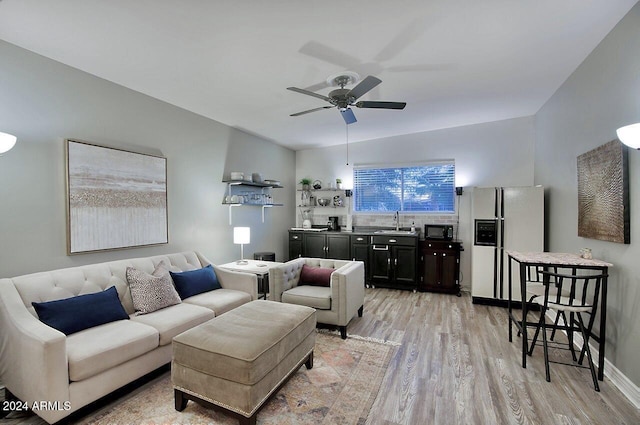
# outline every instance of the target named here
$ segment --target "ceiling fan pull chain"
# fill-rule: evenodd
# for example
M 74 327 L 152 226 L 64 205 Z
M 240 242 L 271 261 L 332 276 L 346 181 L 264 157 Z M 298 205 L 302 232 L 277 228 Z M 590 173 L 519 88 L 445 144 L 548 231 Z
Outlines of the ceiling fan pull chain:
M 349 165 L 349 130 L 348 132 L 349 125 L 347 124 L 345 124 L 346 130 L 346 165 Z

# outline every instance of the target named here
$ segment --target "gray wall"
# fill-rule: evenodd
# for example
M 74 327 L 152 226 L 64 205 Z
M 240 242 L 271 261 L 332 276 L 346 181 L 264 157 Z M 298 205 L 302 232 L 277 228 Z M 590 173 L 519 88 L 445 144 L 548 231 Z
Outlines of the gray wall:
M 640 151 L 629 150 L 629 164 L 631 215 L 631 245 L 624 245 L 577 237 L 577 156 L 616 138 L 615 130 L 620 126 L 640 121 L 640 4 L 638 4 L 600 44 L 536 115 L 535 182 L 547 187 L 547 243 L 551 251 L 576 252 L 583 247 L 593 248 L 593 257 L 609 261 L 615 265 L 610 271 L 607 313 L 607 358 L 636 385 L 640 385 L 640 370 L 637 359 L 640 349 L 640 249 Z
M 221 182 L 230 171 L 261 172 L 265 178 L 280 179 L 287 188 L 294 185 L 295 155 L 293 151 L 61 64 L 0 40 L 0 130 L 18 136 L 17 146 L 0 158 L 0 277 L 9 277 L 42 270 L 185 250 L 198 250 L 218 265 L 239 257 L 240 247 L 232 244 L 232 228 L 229 224 L 228 208 L 221 205 L 226 185 Z M 73 138 L 143 153 L 159 154 L 167 158 L 168 172 L 169 245 L 66 256 L 65 170 L 64 138 Z M 233 225 L 246 225 L 252 228 L 251 243 L 245 247 L 245 257 L 256 251 L 275 251 L 278 259 L 283 259 L 287 248 L 286 230 L 296 218 L 291 207 L 267 209 L 265 224 L 261 222 L 259 207 L 234 208 Z M 291 206 L 294 194 L 284 188 L 273 191 L 276 201 Z

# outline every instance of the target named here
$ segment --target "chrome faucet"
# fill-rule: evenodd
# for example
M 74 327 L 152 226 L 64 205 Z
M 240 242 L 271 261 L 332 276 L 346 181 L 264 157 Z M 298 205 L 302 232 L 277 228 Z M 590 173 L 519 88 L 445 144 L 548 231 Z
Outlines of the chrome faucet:
M 399 211 L 396 211 L 393 219 L 395 223 L 396 231 L 399 231 L 400 224 L 399 221 Z

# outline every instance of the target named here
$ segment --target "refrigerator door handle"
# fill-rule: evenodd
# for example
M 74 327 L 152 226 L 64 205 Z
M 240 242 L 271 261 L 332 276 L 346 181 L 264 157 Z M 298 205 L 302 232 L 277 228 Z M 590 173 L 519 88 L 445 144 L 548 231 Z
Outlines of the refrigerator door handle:
M 499 248 L 498 247 L 494 247 L 494 251 L 493 272 L 493 298 L 497 298 L 498 274 L 498 252 Z

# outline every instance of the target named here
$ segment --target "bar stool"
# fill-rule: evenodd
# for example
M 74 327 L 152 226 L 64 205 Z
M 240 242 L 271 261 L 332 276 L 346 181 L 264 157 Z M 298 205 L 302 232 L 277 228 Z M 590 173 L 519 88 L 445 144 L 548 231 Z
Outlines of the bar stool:
M 540 271 L 543 277 L 544 294 L 533 296 L 529 301 L 540 306 L 540 318 L 529 351 L 530 356 L 534 349 L 541 330 L 543 342 L 546 379 L 550 383 L 550 377 L 547 329 L 566 331 L 568 338 L 568 348 L 571 352 L 574 364 L 554 361 L 556 363 L 587 368 L 582 365 L 585 353 L 587 357 L 595 389 L 599 391 L 595 368 L 588 342 L 595 318 L 602 281 L 608 276 L 604 273 L 595 275 L 563 274 L 547 271 Z M 573 333 L 578 331 L 582 334 L 583 344 L 578 360 L 573 344 Z M 555 311 L 557 319 L 562 314 L 562 321 L 556 320 L 553 324 L 547 323 L 546 314 L 550 310 Z M 586 326 L 582 314 L 589 314 L 589 319 Z

